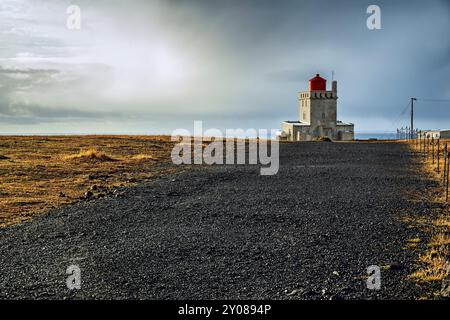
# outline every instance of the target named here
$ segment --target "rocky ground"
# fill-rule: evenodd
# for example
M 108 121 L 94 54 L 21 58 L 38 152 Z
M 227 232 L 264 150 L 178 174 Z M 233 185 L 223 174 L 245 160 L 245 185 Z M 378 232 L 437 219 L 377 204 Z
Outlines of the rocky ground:
M 424 203 L 407 201 L 406 194 L 431 186 L 433 182 L 419 176 L 416 171 L 418 164 L 405 145 L 397 143 L 298 143 L 280 145 L 280 172 L 274 176 L 260 176 L 258 166 L 207 166 L 188 168 L 182 172 L 165 176 L 145 184 L 124 189 L 120 192 L 51 211 L 46 215 L 18 225 L 0 229 L 0 299 L 34 298 L 168 299 L 413 299 L 431 294 L 429 290 L 405 279 L 415 267 L 419 252 L 405 248 L 407 241 L 413 238 L 427 238 L 423 233 L 399 220 L 404 212 L 421 215 Z M 66 286 L 66 267 L 77 264 L 81 269 L 82 285 L 80 290 L 69 291 Z M 368 290 L 366 286 L 366 268 L 377 264 L 381 269 L 381 290 Z

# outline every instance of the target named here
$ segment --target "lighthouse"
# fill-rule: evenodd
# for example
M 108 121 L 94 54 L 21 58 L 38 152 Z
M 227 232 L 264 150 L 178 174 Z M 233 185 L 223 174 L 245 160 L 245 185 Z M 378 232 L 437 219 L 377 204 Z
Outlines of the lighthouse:
M 299 115 L 298 120 L 292 121 L 284 121 L 282 124 L 282 131 L 279 137 L 280 140 L 295 141 L 303 141 L 314 140 L 323 137 L 327 137 L 333 140 L 350 140 L 354 139 L 354 124 L 342 122 L 337 120 L 337 102 L 338 98 L 337 91 L 337 81 L 332 81 L 331 90 L 327 90 L 327 80 L 320 76 L 320 74 L 316 74 L 316 76 L 309 80 L 309 89 L 298 93 L 298 104 Z

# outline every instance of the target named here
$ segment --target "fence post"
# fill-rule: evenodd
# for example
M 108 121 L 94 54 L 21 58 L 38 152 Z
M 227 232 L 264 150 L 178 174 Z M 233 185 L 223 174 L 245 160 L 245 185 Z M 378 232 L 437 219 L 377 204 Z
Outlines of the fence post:
M 431 137 L 428 138 L 427 153 L 428 157 L 430 156 L 431 146 L 430 148 L 431 142 Z
M 437 144 L 437 173 L 440 173 L 440 139 L 438 139 Z
M 432 163 L 434 166 L 435 155 L 434 153 L 435 149 L 435 145 L 434 138 L 433 136 L 431 141 L 432 151 Z
M 446 185 L 445 184 L 446 192 L 446 200 L 444 201 L 448 202 L 448 197 L 449 181 L 449 166 L 450 162 L 449 160 L 448 162 L 449 158 L 447 153 L 447 159 L 446 164 L 447 170 Z
M 444 150 L 444 167 L 443 180 L 443 184 L 445 184 L 445 181 L 447 173 L 447 154 L 448 146 L 446 142 Z
M 421 148 L 424 155 L 425 153 L 425 136 L 423 136 L 421 140 L 422 140 L 421 143 Z

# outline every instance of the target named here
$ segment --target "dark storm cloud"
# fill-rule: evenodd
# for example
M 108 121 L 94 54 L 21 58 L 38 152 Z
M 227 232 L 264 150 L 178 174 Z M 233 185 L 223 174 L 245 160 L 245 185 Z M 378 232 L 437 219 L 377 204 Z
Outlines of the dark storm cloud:
M 360 130 L 369 122 L 376 123 L 376 118 L 390 119 L 399 115 L 410 96 L 430 96 L 450 99 L 450 81 L 448 69 L 450 62 L 450 36 L 449 1 L 377 1 L 382 13 L 382 30 L 369 31 L 366 27 L 366 10 L 369 3 L 362 1 L 207 1 L 193 1 L 194 5 L 203 18 L 205 24 L 219 33 L 227 43 L 227 54 L 235 60 L 241 71 L 236 77 L 236 81 L 251 74 L 267 81 L 261 94 L 267 99 L 261 104 L 257 103 L 259 97 L 254 95 L 255 106 L 250 112 L 275 116 L 285 113 L 285 118 L 295 116 L 296 111 L 295 98 L 296 90 L 306 90 L 307 80 L 317 73 L 323 74 L 329 79 L 333 69 L 339 82 L 340 97 L 340 114 L 346 118 L 361 123 Z M 450 116 L 450 109 L 438 103 L 430 103 L 422 110 L 418 110 L 418 116 L 426 120 Z M 273 94 L 275 87 L 286 84 L 285 98 Z M 178 5 L 181 1 L 172 1 Z

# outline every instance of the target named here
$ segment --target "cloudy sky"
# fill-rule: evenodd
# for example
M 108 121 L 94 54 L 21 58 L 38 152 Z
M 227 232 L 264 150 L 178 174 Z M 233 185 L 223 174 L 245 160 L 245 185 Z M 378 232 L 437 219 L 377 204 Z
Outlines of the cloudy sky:
M 279 128 L 282 120 L 295 120 L 297 116 L 297 92 L 306 89 L 308 80 L 318 72 L 330 81 L 332 70 L 338 83 L 338 116 L 341 120 L 353 122 L 358 132 L 392 131 L 408 122 L 407 107 L 411 96 L 418 97 L 416 123 L 421 128 L 450 128 L 450 0 L 412 1 L 391 0 L 381 1 L 320 1 L 206 0 L 72 0 L 0 0 L 0 133 L 168 133 L 177 128 L 192 128 L 194 120 L 203 120 L 206 127 L 227 128 Z M 367 6 L 375 4 L 381 7 L 381 30 L 369 30 L 366 26 Z M 67 29 L 67 9 L 73 3 L 81 8 L 81 30 Z

